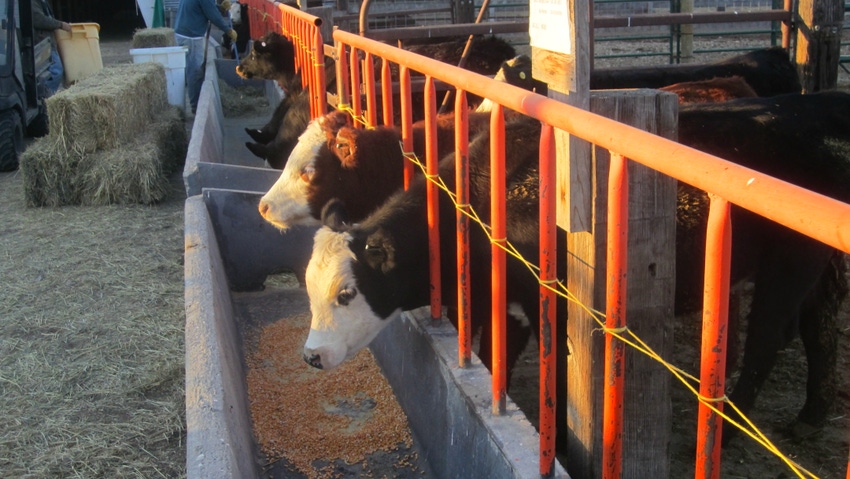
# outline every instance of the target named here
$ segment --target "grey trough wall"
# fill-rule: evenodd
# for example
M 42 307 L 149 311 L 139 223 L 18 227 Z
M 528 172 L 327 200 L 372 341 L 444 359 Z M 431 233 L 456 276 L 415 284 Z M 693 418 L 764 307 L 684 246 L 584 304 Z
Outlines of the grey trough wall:
M 204 83 L 183 175 L 188 197 L 185 210 L 185 252 L 187 479 L 236 479 L 260 477 L 248 405 L 243 359 L 230 291 L 260 289 L 267 275 L 286 268 L 301 272 L 309 259 L 314 229 L 307 228 L 282 234 L 262 220 L 255 208 L 260 195 L 268 189 L 269 181 L 258 168 L 222 164 L 224 132 L 218 90 L 211 80 Z M 457 368 L 457 334 L 447 322 L 435 327 L 412 311 L 388 326 L 372 343 L 371 349 L 409 419 L 410 425 L 434 472 L 441 478 L 538 478 L 538 433 L 510 400 L 507 415 L 495 417 L 490 414 L 490 375 L 476 358 L 471 368 Z M 555 477 L 568 478 L 566 472 L 558 465 Z M 207 69 L 207 78 L 215 78 L 215 68 Z M 280 172 L 269 170 L 273 182 Z

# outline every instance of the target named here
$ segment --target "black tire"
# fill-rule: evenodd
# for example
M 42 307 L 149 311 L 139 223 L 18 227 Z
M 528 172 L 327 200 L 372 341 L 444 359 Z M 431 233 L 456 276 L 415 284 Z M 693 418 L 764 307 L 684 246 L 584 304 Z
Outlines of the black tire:
M 23 153 L 25 145 L 24 140 L 24 129 L 19 112 L 13 109 L 0 112 L 0 172 L 14 171 L 18 168 L 20 155 Z
M 49 126 L 49 121 L 46 112 L 40 112 L 30 123 L 27 127 L 26 131 L 27 135 L 31 137 L 36 138 L 42 137 L 48 134 Z

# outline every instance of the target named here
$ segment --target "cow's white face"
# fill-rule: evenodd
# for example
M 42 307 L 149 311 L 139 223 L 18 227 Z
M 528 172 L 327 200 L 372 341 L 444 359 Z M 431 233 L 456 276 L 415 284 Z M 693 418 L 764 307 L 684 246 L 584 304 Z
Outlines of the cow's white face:
M 230 9 L 231 20 L 234 25 L 239 25 L 242 21 L 241 14 L 242 16 L 242 4 L 238 2 L 232 2 Z
M 315 164 L 317 155 L 327 140 L 319 120 L 314 120 L 308 126 L 291 153 L 279 178 L 269 191 L 260 199 L 259 210 L 263 218 L 278 228 L 282 230 L 298 225 L 320 225 L 319 221 L 311 215 L 307 198 L 310 181 L 315 172 Z
M 400 314 L 401 310 L 396 310 L 387 318 L 382 318 L 374 312 L 359 289 L 353 269 L 357 260 L 349 245 L 351 237 L 348 233 L 335 231 L 325 227 L 318 230 L 315 236 L 313 252 L 306 271 L 306 284 L 312 316 L 311 328 L 303 352 L 303 358 L 309 364 L 320 369 L 332 369 L 368 345 L 387 324 Z

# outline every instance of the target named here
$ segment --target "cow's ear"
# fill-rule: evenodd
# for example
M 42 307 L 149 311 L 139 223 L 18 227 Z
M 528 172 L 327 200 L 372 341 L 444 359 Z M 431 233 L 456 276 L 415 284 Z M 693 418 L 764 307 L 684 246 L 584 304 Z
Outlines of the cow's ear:
M 321 220 L 323 225 L 330 228 L 335 231 L 342 231 L 347 229 L 348 219 L 348 214 L 343 202 L 337 198 L 333 198 L 326 203 L 321 212 Z
M 344 168 L 355 168 L 357 165 L 357 141 L 363 131 L 347 126 L 340 129 L 337 134 L 332 150 L 339 159 Z
M 394 244 L 391 237 L 385 234 L 384 230 L 380 229 L 369 236 L 366 240 L 364 251 L 364 260 L 373 270 L 379 270 L 385 274 L 388 273 L 395 268 L 394 254 L 395 250 Z
M 348 113 L 341 111 L 334 111 L 320 118 L 320 123 L 330 145 L 332 146 L 338 132 L 343 127 L 350 124 L 350 116 Z

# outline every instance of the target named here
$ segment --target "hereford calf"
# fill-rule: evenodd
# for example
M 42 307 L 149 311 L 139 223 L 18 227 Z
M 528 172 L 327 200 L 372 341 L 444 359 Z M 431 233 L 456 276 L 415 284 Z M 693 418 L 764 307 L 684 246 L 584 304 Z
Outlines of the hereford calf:
M 307 269 L 306 280 L 314 320 L 303 352 L 305 361 L 317 368 L 332 369 L 364 347 L 393 319 L 402 311 L 429 304 L 429 275 L 427 219 L 425 200 L 426 179 L 419 175 L 408 190 L 397 192 L 365 219 L 356 224 L 343 213 L 343 204 L 336 200 L 327 203 L 323 215 L 324 226 L 316 234 L 313 253 Z M 537 253 L 537 169 L 540 122 L 521 118 L 506 124 L 507 151 L 505 172 L 507 189 L 508 240 L 528 258 Z M 483 131 L 470 144 L 470 203 L 486 223 L 489 219 L 489 131 Z M 455 294 L 455 207 L 446 195 L 440 195 L 440 229 L 443 299 L 450 305 Z M 519 303 L 530 320 L 536 321 L 538 315 L 539 289 L 528 269 L 518 261 L 509 261 L 508 300 Z M 482 278 L 491 267 L 489 241 L 477 227 L 471 230 L 470 264 L 473 276 Z M 488 287 L 473 290 L 474 318 L 489 318 Z M 449 186 L 454 183 L 454 159 L 450 155 L 440 163 L 440 175 Z M 511 363 L 522 349 L 516 336 L 509 334 Z M 489 354 L 481 357 L 489 365 Z M 484 280 L 472 284 L 485 284 Z
M 337 111 L 313 121 L 299 139 L 278 180 L 260 201 L 259 210 L 263 218 L 282 230 L 298 224 L 318 224 L 323 205 L 331 198 L 336 197 L 346 202 L 352 220 L 358 221 L 376 208 L 402 185 L 405 158 L 401 146 L 401 134 L 396 128 L 382 126 L 372 129 L 358 129 L 349 125 L 350 117 L 346 112 Z M 454 150 L 454 114 L 438 115 L 436 140 L 438 158 Z M 425 122 L 417 122 L 412 129 L 413 151 L 423 162 L 425 158 Z M 469 135 L 473 135 L 489 126 L 489 113 L 469 113 Z

